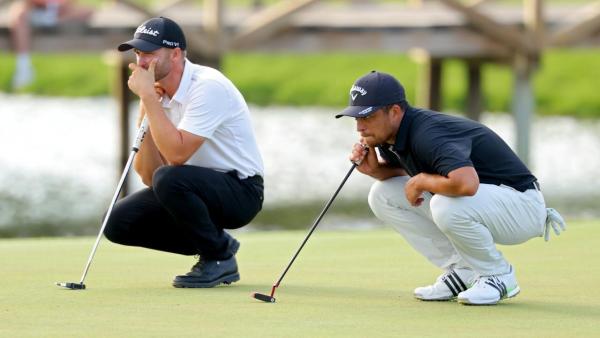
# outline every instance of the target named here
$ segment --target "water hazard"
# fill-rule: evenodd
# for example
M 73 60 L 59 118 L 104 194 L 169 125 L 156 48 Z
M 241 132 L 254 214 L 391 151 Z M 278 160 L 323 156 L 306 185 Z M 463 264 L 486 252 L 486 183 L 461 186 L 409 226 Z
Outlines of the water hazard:
M 44 220 L 56 222 L 71 222 L 100 214 L 107 206 L 121 171 L 117 160 L 118 138 L 116 104 L 111 98 L 88 98 L 74 99 L 5 95 L 0 95 L 2 99 L 0 133 L 0 227 Z M 350 148 L 357 138 L 352 119 L 334 119 L 335 108 L 251 107 L 253 121 L 265 164 L 266 199 L 265 208 L 284 204 L 303 203 L 314 200 L 325 201 L 335 189 L 350 166 L 347 159 Z M 598 213 L 594 205 L 600 190 L 600 181 L 594 178 L 600 168 L 600 121 L 590 120 L 581 121 L 566 117 L 535 118 L 532 133 L 532 170 L 540 181 L 548 201 L 566 202 L 576 216 Z M 485 114 L 482 121 L 502 136 L 510 145 L 514 146 L 514 126 L 510 115 Z M 339 199 L 365 199 L 372 180 L 357 173 L 349 179 Z M 132 189 L 142 187 L 140 180 L 132 174 Z

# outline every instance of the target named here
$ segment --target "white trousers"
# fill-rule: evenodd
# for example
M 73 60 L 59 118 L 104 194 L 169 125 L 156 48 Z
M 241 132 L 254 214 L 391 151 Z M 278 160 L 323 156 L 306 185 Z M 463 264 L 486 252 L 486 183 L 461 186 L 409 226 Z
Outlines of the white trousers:
M 512 245 L 522 243 L 534 237 L 539 237 L 543 234 L 546 217 L 545 201 L 541 192 L 533 189 L 521 192 L 507 186 L 499 186 L 481 183 L 475 196 L 461 197 L 452 197 L 424 193 L 424 202 L 418 207 L 411 206 L 405 196 L 405 186 L 409 176 L 401 176 L 374 183 L 368 197 L 369 204 L 376 217 L 393 226 L 406 240 L 410 245 L 435 265 L 443 269 L 451 267 L 469 267 L 482 276 L 509 273 L 510 265 L 494 244 Z

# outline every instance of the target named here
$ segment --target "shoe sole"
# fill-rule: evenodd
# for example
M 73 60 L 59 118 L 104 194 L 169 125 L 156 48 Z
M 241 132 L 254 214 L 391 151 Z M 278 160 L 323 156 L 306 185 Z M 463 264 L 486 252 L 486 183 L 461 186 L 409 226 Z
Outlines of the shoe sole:
M 211 288 L 216 286 L 220 284 L 224 284 L 228 285 L 232 283 L 236 282 L 240 280 L 240 276 L 237 272 L 232 274 L 223 276 L 216 280 L 208 282 L 194 282 L 178 281 L 174 281 L 172 285 L 177 288 Z
M 508 299 L 516 297 L 520 292 L 520 289 L 517 285 L 517 287 L 507 294 L 508 295 L 504 298 L 497 300 L 485 302 L 473 302 L 468 299 L 462 298 L 457 298 L 458 302 L 464 305 L 495 305 L 500 301 L 504 299 Z
M 430 299 L 420 297 L 416 295 L 412 295 L 415 296 L 413 297 L 421 301 L 436 302 L 451 301 L 455 299 L 456 297 L 435 298 L 428 298 Z

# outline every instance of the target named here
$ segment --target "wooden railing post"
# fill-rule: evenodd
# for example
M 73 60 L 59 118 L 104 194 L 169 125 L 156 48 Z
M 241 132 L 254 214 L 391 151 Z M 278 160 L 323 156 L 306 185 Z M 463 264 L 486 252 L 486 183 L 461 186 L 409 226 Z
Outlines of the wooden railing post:
M 482 99 L 481 76 L 481 60 L 466 59 L 467 68 L 468 88 L 467 94 L 466 107 L 466 116 L 472 120 L 479 121 L 481 117 L 482 109 Z

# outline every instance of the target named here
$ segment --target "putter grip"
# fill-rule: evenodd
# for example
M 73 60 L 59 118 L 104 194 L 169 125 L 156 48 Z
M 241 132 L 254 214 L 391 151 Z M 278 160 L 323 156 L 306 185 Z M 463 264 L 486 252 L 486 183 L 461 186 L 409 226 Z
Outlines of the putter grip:
M 147 117 L 144 117 L 138 129 L 136 137 L 133 145 L 132 150 L 137 152 L 138 151 L 145 136 L 146 132 L 148 128 L 148 121 Z
M 369 151 L 369 147 L 367 145 L 363 144 L 362 146 L 366 153 L 365 152 L 365 157 L 367 156 Z M 360 166 L 365 159 L 366 158 L 364 158 L 359 161 L 350 161 L 353 163 L 357 166 Z

